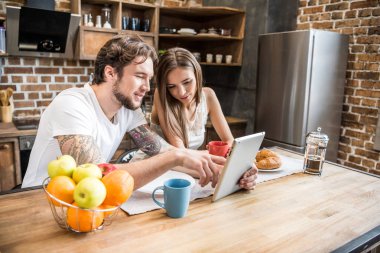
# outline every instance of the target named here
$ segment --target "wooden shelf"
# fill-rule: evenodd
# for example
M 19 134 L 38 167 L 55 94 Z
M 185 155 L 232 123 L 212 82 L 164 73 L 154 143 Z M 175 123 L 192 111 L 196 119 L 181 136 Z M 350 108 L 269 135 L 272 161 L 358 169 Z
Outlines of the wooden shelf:
M 215 54 L 232 55 L 233 60 L 233 64 L 222 64 L 201 62 L 202 65 L 219 66 L 241 66 L 242 62 L 242 58 L 245 24 L 245 12 L 241 10 L 227 7 L 194 7 L 190 8 L 180 7 L 160 7 L 159 21 L 160 27 L 175 28 L 177 31 L 182 28 L 190 28 L 198 32 L 202 29 L 231 29 L 231 36 L 227 36 L 204 34 L 189 35 L 173 34 L 159 34 L 159 49 L 164 50 L 173 47 L 183 47 L 192 52 L 199 52 L 204 61 L 207 53 Z
M 160 10 L 161 14 L 168 14 L 189 16 L 193 17 L 194 16 L 204 16 L 208 17 L 225 15 L 244 14 L 244 11 L 237 9 L 226 7 L 217 7 L 205 6 L 203 7 L 189 7 L 191 8 L 185 7 L 160 7 Z
M 112 28 L 101 28 L 86 26 L 81 25 L 80 28 L 81 29 L 84 31 L 92 31 L 108 33 L 118 33 L 119 31 L 118 29 Z
M 232 63 L 228 64 L 224 63 L 214 63 L 200 62 L 201 65 L 210 66 L 224 66 L 226 67 L 233 66 L 237 67 L 242 65 L 238 63 Z
M 145 41 L 153 46 L 157 49 L 166 49 L 178 46 L 183 47 L 193 52 L 195 51 L 200 52 L 204 57 L 207 53 L 228 55 L 229 54 L 233 56 L 233 64 L 221 64 L 201 62 L 202 65 L 221 66 L 241 66 L 244 34 L 245 26 L 245 12 L 242 10 L 226 7 L 159 7 L 153 4 L 141 2 L 132 2 L 128 0 L 72 0 L 71 3 L 72 12 L 83 16 L 83 14 L 91 14 L 95 23 L 96 15 L 102 15 L 101 10 L 107 3 L 111 9 L 111 29 L 80 26 L 77 47 L 78 51 L 76 54 L 77 58 L 87 60 L 94 60 L 98 51 L 104 43 L 116 35 L 121 34 L 136 34 L 142 37 Z M 159 27 L 164 27 L 180 29 L 181 28 L 193 28 L 197 33 L 201 29 L 216 28 L 231 29 L 231 36 L 210 35 L 206 34 L 196 35 L 164 34 L 158 34 Z M 149 31 L 147 32 L 128 30 L 122 30 L 122 17 L 139 18 L 140 22 L 145 19 L 150 19 L 150 24 Z
M 141 9 L 152 8 L 152 9 L 157 7 L 156 5 L 147 3 L 139 2 L 141 3 L 135 2 L 131 2 L 128 0 L 125 0 L 121 1 L 123 5 L 128 6 L 132 8 Z
M 159 34 L 159 38 L 181 39 L 197 41 L 201 40 L 202 41 L 213 41 L 232 40 L 242 40 L 244 39 L 240 37 L 230 36 L 217 36 L 199 35 L 189 35 L 171 34 Z
M 122 30 L 121 29 L 120 34 L 136 34 L 143 37 L 155 37 L 156 35 L 154 33 L 148 32 L 137 31 L 129 30 Z
M 154 37 L 155 35 L 154 33 L 150 32 L 137 31 L 129 30 L 110 29 L 104 28 L 100 28 L 84 26 L 80 26 L 83 31 L 92 31 L 108 33 L 132 33 L 137 34 L 141 36 Z
M 146 3 L 137 3 L 124 0 L 71 0 L 71 6 L 72 12 L 82 16 L 85 14 L 91 14 L 95 23 L 96 15 L 102 15 L 102 8 L 107 4 L 111 9 L 111 22 L 112 29 L 100 28 L 84 26 L 80 26 L 79 35 L 77 46 L 76 58 L 87 60 L 94 60 L 99 50 L 104 44 L 107 41 L 117 34 L 136 34 L 140 36 L 148 43 L 157 48 L 158 46 L 158 26 L 158 7 L 152 4 Z M 123 16 L 140 18 L 140 20 L 149 19 L 150 23 L 149 31 L 147 32 L 127 30 L 122 30 L 122 18 Z
M 232 60 L 233 64 L 227 66 L 242 66 L 242 57 L 243 41 L 241 40 L 207 40 L 203 40 L 194 41 L 196 40 L 176 39 L 160 38 L 159 42 L 160 44 L 160 50 L 166 50 L 173 47 L 182 47 L 187 49 L 192 52 L 199 52 L 201 56 L 201 64 L 206 64 L 206 54 L 214 54 L 214 58 L 216 54 L 228 55 L 232 55 Z M 216 65 L 216 63 L 210 63 L 210 65 Z

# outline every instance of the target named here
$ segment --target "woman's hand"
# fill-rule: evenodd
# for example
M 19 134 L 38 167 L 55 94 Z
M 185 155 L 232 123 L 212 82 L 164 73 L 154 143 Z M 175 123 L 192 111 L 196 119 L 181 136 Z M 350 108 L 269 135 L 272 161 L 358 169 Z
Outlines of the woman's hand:
M 247 190 L 251 190 L 255 189 L 258 170 L 255 164 L 253 164 L 251 168 L 252 169 L 250 169 L 244 173 L 239 182 L 239 186 Z

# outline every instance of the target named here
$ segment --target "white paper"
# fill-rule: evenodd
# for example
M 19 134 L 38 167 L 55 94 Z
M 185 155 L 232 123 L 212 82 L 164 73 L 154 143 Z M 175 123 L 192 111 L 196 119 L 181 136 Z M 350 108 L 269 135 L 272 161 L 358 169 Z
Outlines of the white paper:
M 133 192 L 133 193 L 129 200 L 121 205 L 121 209 L 132 215 L 141 213 L 161 208 L 153 201 L 152 197 L 152 193 L 155 188 L 163 185 L 166 180 L 174 178 L 179 178 L 186 179 L 190 181 L 192 185 L 191 197 L 190 199 L 191 201 L 198 198 L 203 198 L 209 196 L 214 193 L 214 188 L 211 187 L 211 183 L 206 186 L 202 188 L 198 183 L 198 180 L 191 177 L 190 175 L 180 172 L 169 170 L 169 171 L 142 187 Z M 156 199 L 161 202 L 163 202 L 163 196 L 162 191 L 156 191 Z

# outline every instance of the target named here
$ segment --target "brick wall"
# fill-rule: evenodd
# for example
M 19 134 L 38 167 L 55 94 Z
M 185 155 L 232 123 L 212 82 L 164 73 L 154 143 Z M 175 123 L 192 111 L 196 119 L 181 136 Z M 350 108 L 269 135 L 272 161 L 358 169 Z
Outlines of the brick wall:
M 349 57 L 346 75 L 345 96 L 341 128 L 341 135 L 339 147 L 339 155 L 338 162 L 342 164 L 372 173 L 380 175 L 380 152 L 373 150 L 378 113 L 380 106 L 380 4 L 378 0 L 300 0 L 300 4 L 298 13 L 297 30 L 312 29 L 320 29 L 333 31 L 350 35 L 349 44 Z
M 14 115 L 21 117 L 29 115 L 39 115 L 49 104 L 54 97 L 61 91 L 68 88 L 82 85 L 89 80 L 89 76 L 93 69 L 93 61 L 79 61 L 45 58 L 23 57 L 5 57 L 0 60 L 3 73 L 0 80 L 0 90 L 8 87 L 12 87 L 14 91 L 14 102 L 15 110 Z

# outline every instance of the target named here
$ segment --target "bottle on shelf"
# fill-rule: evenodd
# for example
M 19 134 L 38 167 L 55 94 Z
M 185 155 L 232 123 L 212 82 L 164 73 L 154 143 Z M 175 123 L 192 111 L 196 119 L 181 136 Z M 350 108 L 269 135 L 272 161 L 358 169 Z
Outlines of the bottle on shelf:
M 0 54 L 2 54 L 6 53 L 6 38 L 5 29 L 4 27 L 0 27 Z
M 102 16 L 98 15 L 96 17 L 96 23 L 95 27 L 97 28 L 101 28 L 102 26 L 101 21 L 101 17 Z
M 93 15 L 89 14 L 87 26 L 92 27 L 94 26 L 93 19 L 92 21 L 92 16 Z
M 102 13 L 105 21 L 103 25 L 103 28 L 108 28 L 108 29 L 112 28 L 111 23 L 110 25 L 110 20 L 111 10 L 108 5 L 107 3 L 102 9 Z

